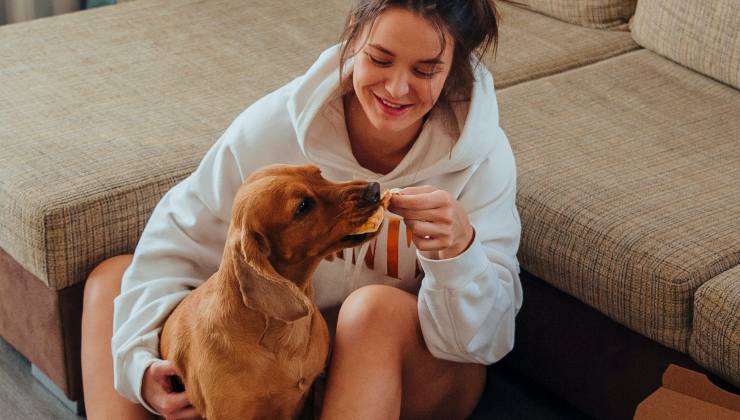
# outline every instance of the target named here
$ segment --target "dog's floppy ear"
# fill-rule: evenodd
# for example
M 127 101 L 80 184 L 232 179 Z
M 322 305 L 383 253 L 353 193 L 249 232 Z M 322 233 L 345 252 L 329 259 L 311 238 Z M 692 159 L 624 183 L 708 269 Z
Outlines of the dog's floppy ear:
M 310 302 L 303 292 L 293 283 L 277 273 L 269 261 L 270 245 L 264 236 L 257 232 L 249 232 L 244 229 L 232 229 L 229 244 L 231 251 L 232 272 L 238 281 L 243 301 L 246 306 L 270 317 L 288 323 L 310 315 L 312 307 Z

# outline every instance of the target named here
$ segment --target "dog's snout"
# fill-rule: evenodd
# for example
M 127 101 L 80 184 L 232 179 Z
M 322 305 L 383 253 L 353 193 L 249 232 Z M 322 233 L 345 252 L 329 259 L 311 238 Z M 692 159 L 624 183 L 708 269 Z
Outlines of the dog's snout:
M 363 195 L 363 199 L 369 203 L 372 204 L 378 203 L 380 199 L 380 187 L 379 183 L 375 182 L 370 182 L 366 188 Z

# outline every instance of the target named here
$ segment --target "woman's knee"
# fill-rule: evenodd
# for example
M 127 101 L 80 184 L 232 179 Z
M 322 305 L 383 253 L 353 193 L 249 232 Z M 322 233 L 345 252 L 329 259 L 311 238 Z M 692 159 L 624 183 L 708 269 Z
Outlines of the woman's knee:
M 337 330 L 337 335 L 360 335 L 365 336 L 379 333 L 386 337 L 397 331 L 404 334 L 418 325 L 418 319 L 415 296 L 407 292 L 390 286 L 380 285 L 369 285 L 356 290 L 349 295 L 342 304 L 338 317 Z
M 86 281 L 84 291 L 84 298 L 83 307 L 91 305 L 96 305 L 113 300 L 120 292 L 120 286 L 123 273 L 130 264 L 132 259 L 132 255 L 121 255 L 106 259 L 93 269 Z

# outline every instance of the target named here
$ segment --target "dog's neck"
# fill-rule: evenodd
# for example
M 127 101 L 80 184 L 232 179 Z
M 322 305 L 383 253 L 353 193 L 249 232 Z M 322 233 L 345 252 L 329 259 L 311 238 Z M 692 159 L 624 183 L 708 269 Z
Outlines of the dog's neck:
M 310 298 L 314 298 L 308 294 L 311 283 L 311 278 L 322 259 L 308 259 L 298 264 L 292 263 L 293 264 L 281 260 L 271 261 L 276 272 L 286 279 L 292 282 Z

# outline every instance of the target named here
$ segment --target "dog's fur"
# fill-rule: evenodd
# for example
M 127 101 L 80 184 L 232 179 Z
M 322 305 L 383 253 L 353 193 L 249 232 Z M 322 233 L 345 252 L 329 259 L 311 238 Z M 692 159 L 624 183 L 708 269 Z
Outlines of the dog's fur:
M 323 179 L 315 166 L 272 165 L 254 172 L 241 187 L 236 195 L 223 258 L 218 271 L 184 299 L 167 319 L 161 335 L 160 348 L 162 357 L 173 361 L 180 374 L 191 403 L 208 420 L 235 419 L 289 419 L 298 417 L 312 384 L 325 368 L 329 344 L 327 325 L 314 303 L 311 276 L 322 259 L 342 248 L 354 246 L 370 238 L 375 234 L 347 237 L 366 221 L 380 204 L 372 187 L 366 182 L 333 183 Z

